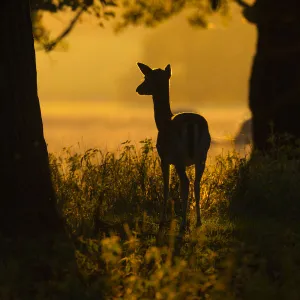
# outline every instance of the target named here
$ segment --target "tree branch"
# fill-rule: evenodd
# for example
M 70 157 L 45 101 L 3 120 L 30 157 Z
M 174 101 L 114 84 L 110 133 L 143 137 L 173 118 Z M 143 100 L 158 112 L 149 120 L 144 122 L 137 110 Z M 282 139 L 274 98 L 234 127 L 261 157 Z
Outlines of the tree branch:
M 57 44 L 65 38 L 74 28 L 77 22 L 84 11 L 86 11 L 87 7 L 86 5 L 83 5 L 71 21 L 67 28 L 64 30 L 63 31 L 59 36 L 48 43 L 45 43 L 42 45 L 45 51 L 45 52 L 49 52 L 53 50 L 57 45 Z

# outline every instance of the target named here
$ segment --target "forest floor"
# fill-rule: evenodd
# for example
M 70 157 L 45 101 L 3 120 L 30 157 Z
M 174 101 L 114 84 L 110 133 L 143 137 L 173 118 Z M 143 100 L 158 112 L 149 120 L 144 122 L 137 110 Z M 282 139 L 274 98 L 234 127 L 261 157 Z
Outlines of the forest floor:
M 35 289 L 38 293 L 35 299 L 223 299 L 300 299 L 300 161 L 290 161 L 285 153 L 278 151 L 276 160 L 266 157 L 253 156 L 251 160 L 233 151 L 217 157 L 214 164 L 207 166 L 201 183 L 201 210 L 203 221 L 201 228 L 195 228 L 195 202 L 192 184 L 190 188 L 189 227 L 182 238 L 177 238 L 180 219 L 179 183 L 175 170 L 171 169 L 170 184 L 169 223 L 158 236 L 158 227 L 162 205 L 163 186 L 159 160 L 151 140 L 140 141 L 142 147 L 139 151 L 128 141 L 122 144 L 120 150 L 115 153 L 103 152 L 98 149 L 90 149 L 83 153 L 76 153 L 66 148 L 59 156 L 50 154 L 50 162 L 53 182 L 57 197 L 58 209 L 65 222 L 66 229 L 75 247 L 75 255 L 84 291 L 69 293 L 70 289 L 77 290 L 69 279 L 79 275 L 71 272 L 67 281 L 45 283 Z M 3 273 L 0 265 L 0 279 L 14 274 L 16 266 L 11 261 Z M 9 299 L 11 285 L 5 284 L 0 290 L 0 299 Z M 188 175 L 193 183 L 193 168 L 189 168 Z

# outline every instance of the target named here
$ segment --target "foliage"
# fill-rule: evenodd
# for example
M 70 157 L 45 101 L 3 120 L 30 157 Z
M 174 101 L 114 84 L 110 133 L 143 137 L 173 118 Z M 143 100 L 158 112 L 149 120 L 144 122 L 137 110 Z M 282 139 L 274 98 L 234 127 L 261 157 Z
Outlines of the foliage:
M 255 22 L 254 6 L 252 7 L 243 0 L 170 0 L 166 1 L 156 0 L 142 0 L 138 1 L 134 0 L 31 0 L 33 28 L 34 37 L 38 45 L 37 49 L 41 49 L 48 52 L 57 47 L 74 28 L 79 21 L 82 15 L 86 14 L 90 15 L 99 20 L 99 26 L 104 27 L 105 22 L 116 18 L 115 29 L 118 32 L 130 26 L 140 26 L 153 27 L 167 20 L 173 16 L 185 10 L 189 12 L 187 19 L 191 26 L 203 28 L 207 28 L 209 23 L 209 17 L 216 12 L 224 17 L 229 15 L 229 7 L 230 3 L 234 2 L 240 5 L 243 9 L 244 17 L 251 22 Z M 55 38 L 51 38 L 51 30 L 44 26 L 43 19 L 45 12 L 52 14 L 62 12 L 71 12 L 75 13 L 73 17 L 62 32 Z
M 194 198 L 191 194 L 189 215 L 190 227 L 181 241 L 177 236 L 180 211 L 176 205 L 179 201 L 177 175 L 171 170 L 170 226 L 165 233 L 162 245 L 156 245 L 162 194 L 162 177 L 157 154 L 151 140 L 146 139 L 137 147 L 126 141 L 116 153 L 104 152 L 98 149 L 90 149 L 82 153 L 77 153 L 68 148 L 58 155 L 50 154 L 53 183 L 58 197 L 58 208 L 64 220 L 74 246 L 81 281 L 85 286 L 78 284 L 78 276 L 75 270 L 65 274 L 55 271 L 57 267 L 68 261 L 69 253 L 60 241 L 56 240 L 57 261 L 47 262 L 56 275 L 51 283 L 42 278 L 32 286 L 32 275 L 20 280 L 20 269 L 24 265 L 15 260 L 16 250 L 11 251 L 9 259 L 1 266 L 1 270 L 0 291 L 0 299 L 18 299 L 17 295 L 22 293 L 32 299 L 32 293 L 38 293 L 40 299 L 101 299 L 197 299 L 298 299 L 300 278 L 300 228 L 298 218 L 300 209 L 299 198 L 299 161 L 290 160 L 287 149 L 275 151 L 277 159 L 255 155 L 249 160 L 234 152 L 217 157 L 215 161 L 207 167 L 202 181 L 201 206 L 204 224 L 199 230 L 194 227 L 195 221 Z M 31 244 L 23 252 L 23 259 L 34 259 L 37 245 Z M 12 249 L 7 241 L 1 249 Z M 192 181 L 194 173 L 189 168 L 188 174 Z M 46 260 L 40 257 L 37 262 Z
M 171 227 L 167 232 L 164 243 L 160 248 L 155 245 L 160 213 L 162 209 L 161 197 L 163 193 L 162 178 L 158 156 L 150 139 L 139 142 L 141 146 L 139 150 L 128 141 L 124 142 L 118 153 L 104 153 L 98 149 L 89 149 L 84 154 L 72 153 L 71 149 L 64 149 L 63 154 L 58 157 L 51 155 L 51 164 L 53 172 L 53 180 L 58 198 L 58 204 L 67 226 L 77 244 L 77 259 L 84 277 L 95 282 L 100 278 L 106 277 L 107 298 L 112 299 L 120 298 L 129 299 L 163 299 L 202 298 L 207 294 L 224 296 L 228 294 L 225 288 L 228 269 L 224 266 L 231 263 L 227 256 L 232 228 L 230 221 L 220 217 L 228 207 L 228 192 L 235 184 L 234 179 L 225 181 L 226 174 L 239 166 L 237 154 L 228 155 L 228 161 L 218 158 L 217 164 L 207 169 L 203 180 L 202 196 L 203 216 L 210 219 L 201 231 L 195 229 L 187 234 L 180 257 L 175 257 L 173 251 L 176 240 L 177 222 L 173 221 Z M 171 195 L 175 203 L 179 202 L 179 184 L 177 176 L 172 168 L 171 175 Z M 193 229 L 195 222 L 195 201 L 193 195 L 190 210 L 190 222 Z M 194 175 L 191 168 L 188 172 L 192 181 Z M 175 211 L 179 210 L 180 205 L 175 206 Z M 217 237 L 212 232 L 218 232 Z M 99 255 L 100 248 L 103 254 Z M 103 231 L 106 233 L 103 239 Z M 225 259 L 218 263 L 221 258 Z
M 131 220 L 130 226 L 134 226 L 137 221 L 141 221 L 143 213 L 158 222 L 161 209 L 161 197 L 163 190 L 163 182 L 161 176 L 160 162 L 151 140 L 147 139 L 140 142 L 141 146 L 140 151 L 128 141 L 123 143 L 119 153 L 104 153 L 98 149 L 89 149 L 84 154 L 72 153 L 71 149 L 66 149 L 58 159 L 51 154 L 51 162 L 53 173 L 53 178 L 58 200 L 58 204 L 62 212 L 67 218 L 70 229 L 76 236 L 85 233 L 85 227 L 97 224 L 97 218 L 110 222 L 127 222 Z M 228 194 L 235 184 L 235 177 L 228 178 L 227 173 L 238 168 L 243 159 L 235 153 L 228 155 L 227 160 L 217 157 L 216 164 L 208 167 L 203 176 L 203 183 L 201 191 L 203 214 L 218 215 L 228 208 Z M 174 168 L 171 168 L 170 191 L 171 198 L 179 199 L 179 182 Z M 194 211 L 195 201 L 193 194 L 193 187 L 191 186 L 192 198 L 190 202 Z M 189 168 L 187 173 L 193 183 L 193 168 Z M 179 201 L 175 201 L 175 212 L 180 210 Z M 110 220 L 111 216 L 118 216 L 118 220 Z M 217 202 L 218 206 L 213 205 Z
M 71 32 L 79 21 L 82 15 L 85 14 L 91 15 L 100 20 L 98 25 L 103 26 L 103 20 L 109 20 L 115 17 L 115 13 L 114 9 L 117 5 L 114 0 L 39 0 L 31 0 L 31 14 L 33 26 L 33 32 L 35 40 L 39 47 L 36 49 L 41 49 L 47 52 L 52 50 L 63 41 L 66 36 Z M 67 24 L 64 30 L 56 37 L 52 39 L 50 30 L 44 26 L 43 19 L 45 12 L 53 13 L 66 12 L 74 12 L 74 15 L 69 24 Z
M 140 1 L 128 0 L 122 1 L 122 17 L 116 28 L 117 32 L 118 31 L 132 25 L 136 26 L 139 25 L 144 25 L 148 27 L 152 27 L 157 25 L 177 14 L 185 10 L 189 11 L 188 21 L 190 25 L 203 28 L 207 28 L 208 24 L 208 19 L 216 9 L 223 16 L 227 15 L 229 11 L 229 0 L 224 0 L 217 1 L 213 0 L 181 0 L 159 1 L 150 1 L 144 0 Z
M 252 156 L 249 161 L 234 151 L 219 157 L 206 169 L 202 182 L 201 206 L 204 223 L 201 229 L 194 229 L 195 220 L 194 199 L 192 194 L 189 214 L 190 228 L 181 242 L 176 238 L 178 213 L 178 178 L 172 169 L 171 174 L 171 200 L 170 211 L 175 210 L 170 217 L 175 217 L 165 235 L 164 245 L 157 247 L 154 241 L 158 231 L 159 214 L 161 210 L 162 180 L 158 157 L 150 139 L 141 142 L 140 151 L 128 141 L 124 143 L 118 153 L 103 153 L 97 149 L 89 150 L 80 155 L 67 150 L 65 159 L 61 159 L 59 166 L 52 155 L 54 181 L 59 197 L 62 214 L 68 217 L 68 229 L 81 240 L 80 252 L 81 270 L 89 278 L 99 278 L 100 274 L 105 277 L 106 299 L 252 299 L 256 297 L 260 299 L 297 299 L 300 294 L 298 287 L 300 279 L 299 269 L 300 226 L 297 220 L 300 212 L 298 181 L 299 183 L 299 161 L 289 160 L 289 149 L 276 149 L 276 161 L 273 157 Z M 68 197 L 64 196 L 67 191 L 62 188 L 67 184 L 73 183 L 72 193 L 68 190 Z M 194 174 L 190 168 L 188 174 L 192 183 Z M 94 213 L 97 210 L 99 227 L 95 229 L 97 218 Z M 180 244 L 178 252 L 174 251 L 176 244 Z M 97 200 L 101 198 L 101 207 L 97 206 Z M 108 228 L 103 229 L 103 224 L 109 224 Z M 67 207 L 77 207 L 71 211 Z M 101 257 L 97 254 L 101 248 Z

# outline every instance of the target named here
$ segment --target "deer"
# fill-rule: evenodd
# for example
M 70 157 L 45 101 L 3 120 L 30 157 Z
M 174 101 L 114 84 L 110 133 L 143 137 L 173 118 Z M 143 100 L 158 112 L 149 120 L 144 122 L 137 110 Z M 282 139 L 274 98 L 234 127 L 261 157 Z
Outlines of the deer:
M 196 204 L 197 221 L 196 226 L 200 227 L 202 223 L 200 211 L 200 182 L 204 173 L 207 155 L 211 142 L 211 137 L 209 132 L 208 123 L 204 117 L 199 114 L 191 112 L 186 112 L 173 114 L 170 107 L 169 90 L 169 83 L 171 76 L 171 67 L 169 63 L 164 69 L 153 69 L 142 63 L 136 63 L 144 76 L 144 81 L 137 87 L 136 92 L 140 95 L 148 95 L 152 96 L 154 107 L 154 118 L 158 132 L 156 146 L 160 159 L 163 178 L 163 210 L 161 220 L 162 224 L 166 219 L 169 190 L 170 164 L 174 166 L 180 181 L 180 196 L 182 203 L 182 221 L 180 227 L 180 233 L 183 233 L 187 228 L 187 214 L 190 181 L 186 173 L 186 167 L 195 165 L 195 174 L 194 189 Z

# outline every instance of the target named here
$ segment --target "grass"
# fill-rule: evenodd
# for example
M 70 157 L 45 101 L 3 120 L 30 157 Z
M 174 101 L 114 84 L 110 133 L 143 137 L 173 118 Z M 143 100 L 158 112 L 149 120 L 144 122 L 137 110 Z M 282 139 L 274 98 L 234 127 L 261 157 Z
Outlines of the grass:
M 179 184 L 175 171 L 171 169 L 170 190 L 170 225 L 164 232 L 161 243 L 157 246 L 156 239 L 160 214 L 162 207 L 162 177 L 158 157 L 151 140 L 140 141 L 142 147 L 138 150 L 128 141 L 122 144 L 120 150 L 115 153 L 102 152 L 98 149 L 91 149 L 81 154 L 65 148 L 59 156 L 51 154 L 50 161 L 54 186 L 57 196 L 59 211 L 65 221 L 66 228 L 75 246 L 75 254 L 83 287 L 80 294 L 76 280 L 77 276 L 75 272 L 69 274 L 68 280 L 42 286 L 42 291 L 62 285 L 61 298 L 48 296 L 44 291 L 38 299 L 226 299 L 300 299 L 300 216 L 299 161 L 291 162 L 284 153 L 278 153 L 277 160 L 253 156 L 250 161 L 234 152 L 217 157 L 214 164 L 207 167 L 202 180 L 201 203 L 203 226 L 199 229 L 195 228 L 195 201 L 191 185 L 189 217 L 189 229 L 181 240 L 177 236 L 180 219 Z M 192 182 L 193 170 L 189 169 L 188 174 Z M 14 274 L 14 267 L 9 267 L 10 272 Z
M 76 236 L 83 234 L 94 234 L 99 220 L 109 223 L 122 225 L 127 222 L 131 229 L 142 223 L 144 232 L 156 232 L 162 205 L 163 185 L 159 161 L 151 140 L 144 140 L 140 152 L 128 141 L 124 143 L 118 153 L 103 153 L 98 149 L 87 150 L 84 154 L 72 153 L 70 149 L 64 149 L 64 153 L 59 157 L 51 156 L 51 164 L 53 172 L 53 180 L 58 200 L 58 205 L 62 214 L 66 219 L 69 230 Z M 204 219 L 208 216 L 221 217 L 225 212 L 229 204 L 228 199 L 229 194 L 235 187 L 237 174 L 228 174 L 233 172 L 238 173 L 240 165 L 247 162 L 244 158 L 239 158 L 237 153 L 227 154 L 226 160 L 219 156 L 215 164 L 207 168 L 203 177 L 201 194 L 202 200 L 202 208 Z M 170 183 L 170 197 L 173 201 L 175 211 L 179 211 L 180 207 L 179 192 L 179 183 L 176 173 L 172 167 Z M 193 190 L 191 185 L 191 214 L 190 219 L 193 227 L 195 216 L 195 200 L 193 196 Z M 193 168 L 189 168 L 188 174 L 193 182 Z

